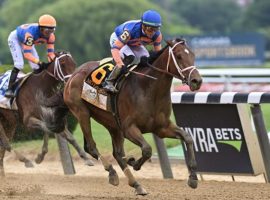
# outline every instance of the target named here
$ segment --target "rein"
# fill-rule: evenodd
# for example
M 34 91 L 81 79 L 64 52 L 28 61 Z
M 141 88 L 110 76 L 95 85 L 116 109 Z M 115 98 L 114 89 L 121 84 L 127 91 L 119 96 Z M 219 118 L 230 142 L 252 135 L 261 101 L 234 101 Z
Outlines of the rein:
M 175 56 L 173 52 L 173 50 L 178 44 L 182 44 L 183 42 L 184 41 L 179 41 L 181 42 L 178 42 L 172 47 L 169 46 L 169 54 L 167 62 L 166 70 L 163 70 L 158 68 L 151 64 L 147 63 L 147 65 L 151 68 L 155 70 L 163 73 L 173 77 L 181 79 L 184 82 L 182 83 L 186 83 L 186 80 L 191 80 L 190 79 L 191 75 L 194 70 L 197 70 L 196 66 L 190 66 L 184 69 L 181 69 L 176 60 Z M 179 77 L 174 74 L 170 73 L 169 70 L 169 64 L 172 57 L 175 66 L 180 76 Z M 188 79 L 184 76 L 183 72 L 188 71 L 186 70 L 190 70 L 188 77 Z
M 46 73 L 47 73 L 51 76 L 57 79 L 58 80 L 62 80 L 60 81 L 67 82 L 64 80 L 68 78 L 72 75 L 71 74 L 67 75 L 64 75 L 64 74 L 61 67 L 60 60 L 62 58 L 65 56 L 67 56 L 71 57 L 71 55 L 69 54 L 64 54 L 60 56 L 55 58 L 54 63 L 54 70 L 53 74 L 47 70 L 46 69 Z

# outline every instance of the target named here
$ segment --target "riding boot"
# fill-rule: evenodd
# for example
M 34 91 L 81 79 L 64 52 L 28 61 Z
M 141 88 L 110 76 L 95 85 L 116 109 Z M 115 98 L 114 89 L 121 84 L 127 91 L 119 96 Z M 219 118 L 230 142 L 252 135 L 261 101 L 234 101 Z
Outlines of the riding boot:
M 105 81 L 105 84 L 104 89 L 109 92 L 113 93 L 117 93 L 119 91 L 113 86 L 115 85 L 113 85 L 116 79 L 117 79 L 121 72 L 121 67 L 115 66 L 113 70 L 109 76 Z
M 15 67 L 14 67 L 11 73 L 9 81 L 8 88 L 5 93 L 5 97 L 10 98 L 15 97 L 15 95 L 13 89 L 13 85 L 15 82 L 18 74 L 20 70 Z

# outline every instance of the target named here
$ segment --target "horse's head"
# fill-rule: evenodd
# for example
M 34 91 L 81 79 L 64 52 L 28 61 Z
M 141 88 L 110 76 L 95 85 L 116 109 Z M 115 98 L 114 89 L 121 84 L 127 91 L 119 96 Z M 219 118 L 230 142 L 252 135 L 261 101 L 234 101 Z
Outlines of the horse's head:
M 199 89 L 202 83 L 202 79 L 197 69 L 194 65 L 195 57 L 194 53 L 191 50 L 186 44 L 185 40 L 181 39 L 174 39 L 176 40 L 172 40 L 166 41 L 168 45 L 168 54 L 167 67 L 167 71 L 175 77 L 180 79 L 184 82 L 188 84 L 191 91 L 194 91 Z
M 60 80 L 64 82 L 68 79 L 75 70 L 76 66 L 76 64 L 72 57 L 70 53 L 66 52 L 56 52 L 55 55 L 56 55 L 54 60 L 49 64 L 47 69 L 47 73 L 55 78 L 55 79 Z

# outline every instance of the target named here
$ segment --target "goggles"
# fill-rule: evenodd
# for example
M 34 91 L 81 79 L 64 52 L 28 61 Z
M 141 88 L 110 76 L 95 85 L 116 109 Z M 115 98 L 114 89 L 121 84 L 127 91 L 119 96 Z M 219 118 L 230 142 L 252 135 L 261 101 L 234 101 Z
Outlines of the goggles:
M 42 29 L 40 30 L 50 34 L 55 32 L 55 27 L 39 27 Z
M 160 27 L 146 26 L 145 24 L 145 27 L 146 31 L 151 32 L 156 32 L 160 30 Z

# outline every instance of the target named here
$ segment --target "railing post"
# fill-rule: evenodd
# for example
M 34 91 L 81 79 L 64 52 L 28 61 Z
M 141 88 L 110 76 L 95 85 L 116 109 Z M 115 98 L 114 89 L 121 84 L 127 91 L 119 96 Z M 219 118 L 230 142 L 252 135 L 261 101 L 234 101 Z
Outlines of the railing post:
M 65 175 L 72 175 L 76 173 L 75 170 L 72 158 L 70 152 L 67 142 L 67 140 L 63 138 L 60 134 L 55 134 L 56 139 L 58 144 L 60 156 L 62 164 L 62 165 L 64 172 Z
M 263 160 L 265 168 L 266 175 L 267 181 L 268 183 L 270 180 L 270 155 L 269 157 L 270 149 L 269 140 L 267 132 L 265 126 L 262 113 L 261 108 L 259 104 L 252 104 L 251 106 L 251 110 L 254 123 L 255 127 L 258 137 L 259 145 L 261 149 Z

